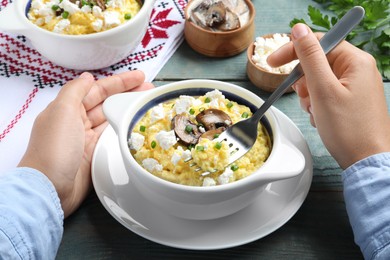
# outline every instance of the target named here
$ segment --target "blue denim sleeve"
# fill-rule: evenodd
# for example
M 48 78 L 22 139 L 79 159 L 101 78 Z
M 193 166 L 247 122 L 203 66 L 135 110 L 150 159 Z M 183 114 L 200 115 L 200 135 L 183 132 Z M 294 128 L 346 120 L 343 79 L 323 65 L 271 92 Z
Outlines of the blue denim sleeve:
M 390 153 L 383 153 L 371 156 L 358 162 L 346 169 L 343 173 L 344 197 L 349 218 L 354 234 L 356 244 L 359 245 L 365 259 L 390 259 Z
M 0 259 L 55 259 L 56 254 L 62 238 L 63 230 L 63 221 L 64 217 L 59 198 L 54 187 L 47 177 L 38 171 L 28 168 L 17 168 L 0 176 Z

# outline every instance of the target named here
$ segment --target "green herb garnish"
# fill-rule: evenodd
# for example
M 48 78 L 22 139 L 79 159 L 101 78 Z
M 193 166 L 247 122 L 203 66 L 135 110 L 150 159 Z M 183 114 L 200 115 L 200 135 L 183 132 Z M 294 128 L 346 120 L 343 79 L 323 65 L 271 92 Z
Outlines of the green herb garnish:
M 52 5 L 51 9 L 54 11 L 57 11 L 60 7 L 57 5 Z
M 236 171 L 240 168 L 235 164 L 232 164 L 234 165 L 230 165 L 232 166 L 230 167 L 232 171 Z
M 62 18 L 65 19 L 67 19 L 69 15 L 69 12 L 65 11 L 62 13 Z
M 219 151 L 222 147 L 222 143 L 220 142 L 216 142 L 214 148 L 218 149 Z
M 233 103 L 231 102 L 229 102 L 226 104 L 227 108 L 231 108 L 233 105 Z
M 194 115 L 195 111 L 192 107 L 189 111 L 190 114 L 193 115 Z
M 206 97 L 204 101 L 206 103 L 210 103 L 211 101 L 212 100 L 208 97 Z
M 198 145 L 197 147 L 196 145 L 196 150 L 199 151 L 204 151 L 205 147 L 204 149 L 204 146 L 202 146 Z
M 126 13 L 124 16 L 125 21 L 126 20 L 130 20 L 132 17 L 133 16 L 129 13 Z
M 145 132 L 146 128 L 145 126 L 141 125 L 139 129 L 141 132 Z
M 243 118 L 248 118 L 249 116 L 250 115 L 246 112 L 243 112 L 241 116 Z
M 156 141 L 153 140 L 151 143 L 151 148 L 155 149 L 153 148 L 155 148 L 157 144 Z
M 192 132 L 193 131 L 193 127 L 191 125 L 187 125 L 185 128 L 185 130 L 188 134 Z
M 317 8 L 310 5 L 308 7 L 308 15 L 310 19 L 310 23 L 303 19 L 294 18 L 290 23 L 291 27 L 297 23 L 305 23 L 314 31 L 319 31 L 326 32 L 348 11 L 355 6 L 362 6 L 365 10 L 365 16 L 362 22 L 347 36 L 346 40 L 357 47 L 371 54 L 376 60 L 377 66 L 384 79 L 390 80 L 390 9 L 389 0 L 356 0 L 352 1 L 348 0 L 313 0 L 320 4 L 326 11 L 322 12 Z

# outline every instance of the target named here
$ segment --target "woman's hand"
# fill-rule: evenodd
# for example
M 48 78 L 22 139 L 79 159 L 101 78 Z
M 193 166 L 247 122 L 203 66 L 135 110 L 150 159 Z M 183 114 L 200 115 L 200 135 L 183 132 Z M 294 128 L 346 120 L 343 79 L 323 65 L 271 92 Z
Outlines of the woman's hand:
M 107 124 L 102 109 L 102 102 L 108 97 L 119 92 L 147 90 L 154 86 L 150 83 L 144 83 L 144 74 L 140 71 L 131 71 L 112 76 L 95 81 L 92 75 L 85 72 L 77 79 L 71 81 L 64 85 L 56 98 L 35 120 L 27 150 L 18 167 L 29 167 L 37 169 L 46 175 L 54 185 L 58 193 L 65 217 L 69 215 L 78 208 L 87 195 L 91 187 L 91 167 L 92 155 L 97 141 Z
M 315 34 L 304 24 L 296 24 L 292 30 L 292 41 L 275 52 L 268 58 L 268 63 L 272 66 L 279 66 L 297 58 L 299 59 L 305 74 L 293 87 L 299 96 L 302 108 L 309 113 L 312 125 L 316 127 L 323 142 L 331 154 L 338 162 L 341 167 L 345 168 L 362 159 L 373 154 L 390 151 L 390 122 L 384 92 L 383 84 L 381 76 L 377 69 L 374 58 L 370 55 L 345 41 L 341 43 L 326 56 L 322 50 Z

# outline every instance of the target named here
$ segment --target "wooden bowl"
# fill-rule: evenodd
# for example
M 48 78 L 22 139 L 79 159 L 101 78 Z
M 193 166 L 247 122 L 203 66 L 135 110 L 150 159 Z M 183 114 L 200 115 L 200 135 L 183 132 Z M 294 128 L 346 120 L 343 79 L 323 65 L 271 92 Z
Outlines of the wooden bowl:
M 238 29 L 226 32 L 209 31 L 200 27 L 189 20 L 189 8 L 194 0 L 189 0 L 185 10 L 185 18 L 186 16 L 184 31 L 185 38 L 189 46 L 197 52 L 210 57 L 227 57 L 236 55 L 242 52 L 252 43 L 255 29 L 254 21 L 255 13 L 255 9 L 251 1 L 252 0 L 245 0 L 250 12 L 250 15 L 248 23 Z
M 253 84 L 263 90 L 268 92 L 272 92 L 284 81 L 288 74 L 280 73 L 275 73 L 268 71 L 260 66 L 256 65 L 252 58 L 255 49 L 254 42 L 252 42 L 247 49 L 247 67 L 246 69 L 248 77 Z M 273 34 L 269 34 L 261 37 L 265 38 L 269 38 L 273 37 Z M 290 86 L 285 93 L 287 93 L 294 91 Z

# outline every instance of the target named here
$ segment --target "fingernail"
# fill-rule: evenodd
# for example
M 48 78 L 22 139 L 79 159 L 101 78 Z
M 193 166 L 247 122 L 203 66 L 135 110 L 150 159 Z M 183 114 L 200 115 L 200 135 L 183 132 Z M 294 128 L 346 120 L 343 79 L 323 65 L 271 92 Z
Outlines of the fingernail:
M 92 75 L 91 74 L 87 72 L 83 72 L 79 77 L 79 78 L 86 79 L 90 79 Z
M 292 30 L 292 34 L 295 39 L 298 39 L 307 35 L 308 33 L 308 29 L 306 25 L 305 24 L 301 24 L 299 23 L 294 26 Z
M 313 111 L 311 106 L 310 107 L 309 105 L 308 110 L 311 115 L 313 115 Z
M 296 85 L 294 84 L 290 87 L 296 92 Z

